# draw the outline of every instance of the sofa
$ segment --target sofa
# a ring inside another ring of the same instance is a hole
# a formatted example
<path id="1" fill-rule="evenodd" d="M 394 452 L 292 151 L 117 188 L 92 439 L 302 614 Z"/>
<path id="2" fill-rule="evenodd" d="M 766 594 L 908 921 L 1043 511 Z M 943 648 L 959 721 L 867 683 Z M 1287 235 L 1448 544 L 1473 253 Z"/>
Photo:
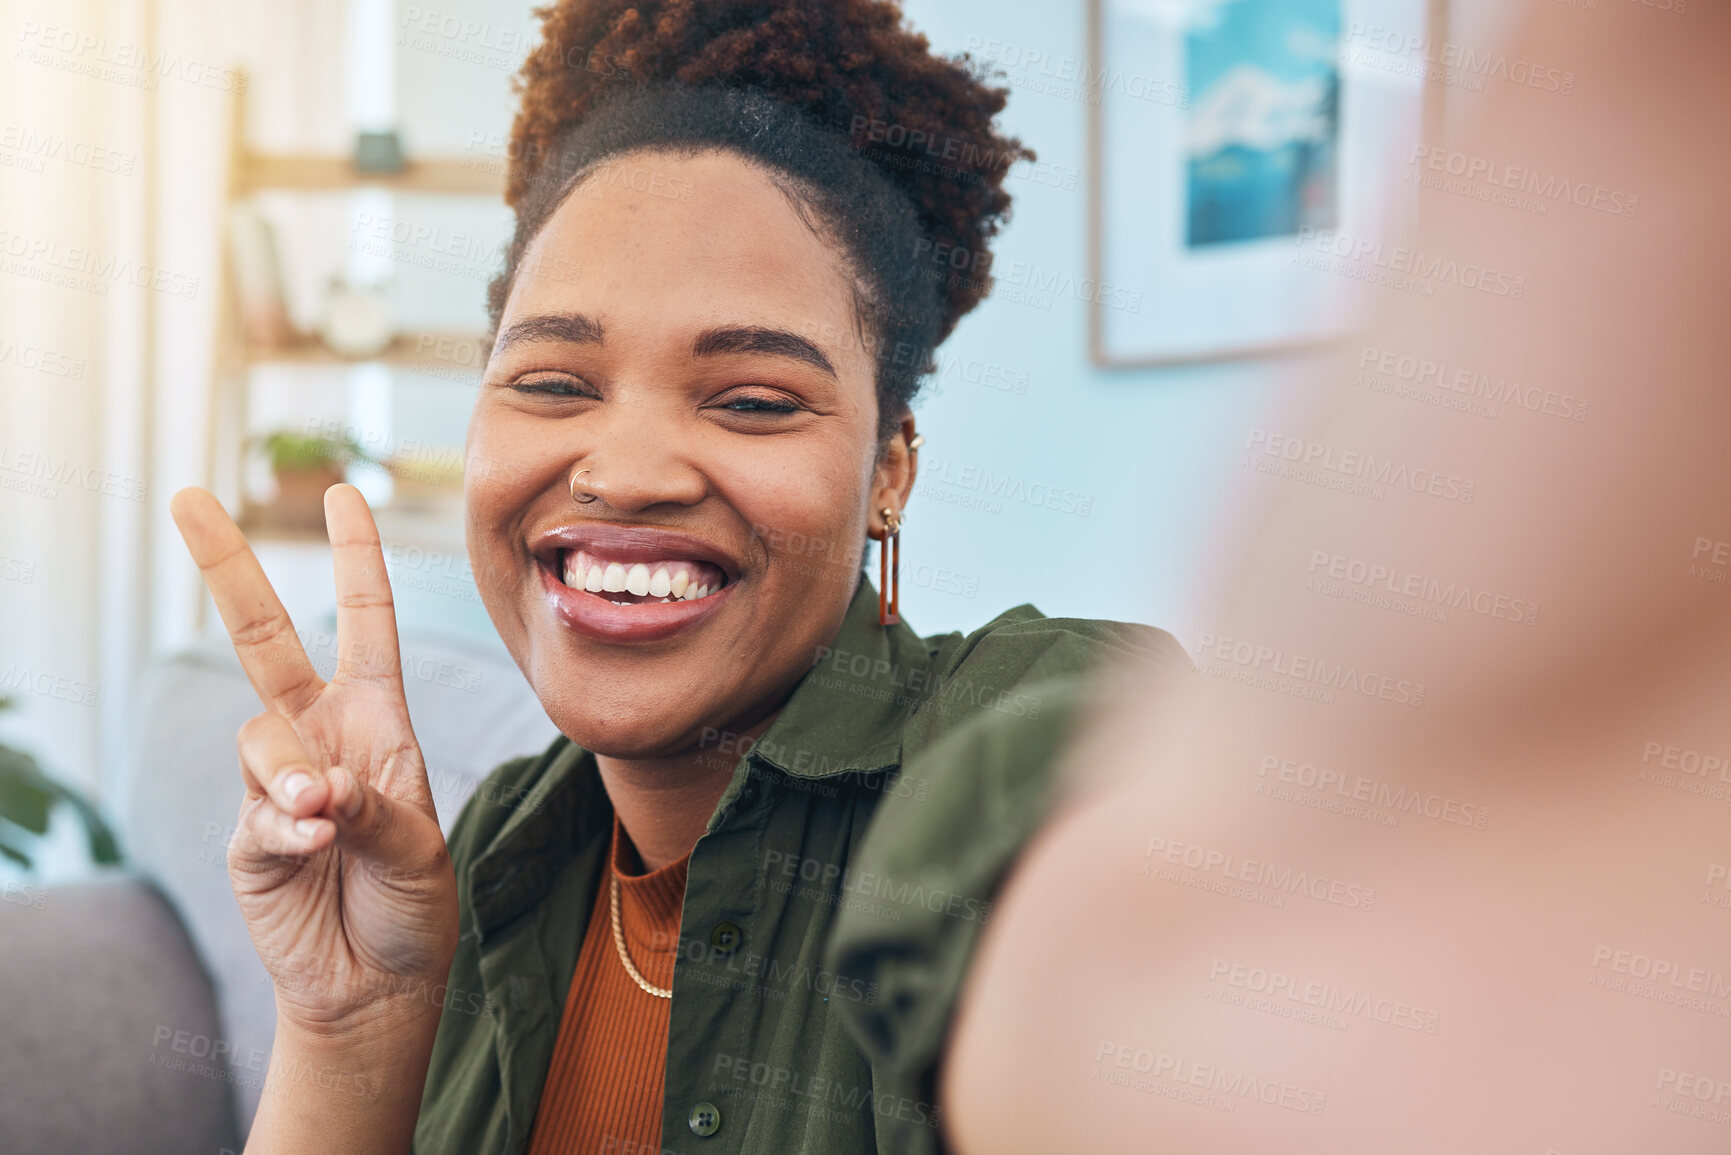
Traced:
<path id="1" fill-rule="evenodd" d="M 8 1155 L 185 1155 L 239 1152 L 256 1110 L 274 1032 L 274 1001 L 268 977 L 254 953 L 227 880 L 225 857 L 242 794 L 234 739 L 242 722 L 262 709 L 226 639 L 154 661 L 142 679 L 134 725 L 135 744 L 108 810 L 127 860 L 124 867 L 81 882 L 40 889 L 11 886 L 0 908 L 0 1151 Z M 462 804 L 490 769 L 510 757 L 542 750 L 557 734 L 535 696 L 503 648 L 456 636 L 404 634 L 402 645 L 409 712 L 424 753 L 441 826 L 448 832 Z M 304 630 L 315 665 L 328 676 L 334 666 L 334 629 Z"/>

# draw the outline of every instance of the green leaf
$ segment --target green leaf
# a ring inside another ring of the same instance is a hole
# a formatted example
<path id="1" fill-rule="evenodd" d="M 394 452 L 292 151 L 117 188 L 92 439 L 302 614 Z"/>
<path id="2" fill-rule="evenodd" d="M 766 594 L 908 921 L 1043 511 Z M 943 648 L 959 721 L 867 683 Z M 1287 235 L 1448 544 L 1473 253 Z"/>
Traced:
<path id="1" fill-rule="evenodd" d="M 0 816 L 38 835 L 47 833 L 49 809 L 58 792 L 31 767 L 22 771 L 15 766 L 0 767 Z"/>
<path id="2" fill-rule="evenodd" d="M 19 864 L 28 870 L 33 870 L 33 864 L 30 858 L 22 851 L 10 845 L 4 840 L 0 838 L 0 855 Z"/>
<path id="3" fill-rule="evenodd" d="M 40 770 L 34 758 L 27 753 L 4 745 L 0 745 L 0 774 L 11 773 L 25 775 L 40 774 Z"/>
<path id="4" fill-rule="evenodd" d="M 38 835 L 46 834 L 54 804 L 63 800 L 77 815 L 86 835 L 92 860 L 100 865 L 123 861 L 117 838 L 98 810 L 83 794 L 48 777 L 29 754 L 0 744 L 0 818 Z M 8 846 L 2 851 L 6 856 L 29 866 L 29 860 L 17 847 Z"/>
<path id="5" fill-rule="evenodd" d="M 98 864 L 116 863 L 122 860 L 115 835 L 102 818 L 99 812 L 81 795 L 62 788 L 61 795 L 78 814 L 85 829 L 92 858 Z"/>
<path id="6" fill-rule="evenodd" d="M 280 429 L 260 439 L 273 468 L 280 470 L 310 470 L 356 462 L 379 464 L 379 458 L 367 450 L 349 433 L 341 437 L 303 434 Z"/>
<path id="7" fill-rule="evenodd" d="M 92 859 L 95 863 L 106 864 L 122 861 L 117 838 L 96 807 L 78 791 L 57 782 L 45 775 L 30 755 L 9 747 L 0 746 L 0 818 L 38 835 L 46 834 L 55 803 L 63 801 L 76 813 L 84 830 Z M 6 856 L 29 866 L 29 861 L 17 847 L 6 847 Z"/>

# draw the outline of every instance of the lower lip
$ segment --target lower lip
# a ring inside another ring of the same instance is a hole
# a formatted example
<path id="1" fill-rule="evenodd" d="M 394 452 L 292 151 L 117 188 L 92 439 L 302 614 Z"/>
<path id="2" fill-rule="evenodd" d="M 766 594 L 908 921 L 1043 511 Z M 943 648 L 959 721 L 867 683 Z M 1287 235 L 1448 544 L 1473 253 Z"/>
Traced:
<path id="1" fill-rule="evenodd" d="M 560 621 L 577 632 L 601 641 L 616 643 L 649 642 L 663 639 L 695 626 L 715 612 L 734 588 L 732 582 L 700 600 L 630 605 L 619 605 L 594 594 L 573 589 L 556 579 L 545 566 L 539 566 L 543 585 L 549 605 Z"/>

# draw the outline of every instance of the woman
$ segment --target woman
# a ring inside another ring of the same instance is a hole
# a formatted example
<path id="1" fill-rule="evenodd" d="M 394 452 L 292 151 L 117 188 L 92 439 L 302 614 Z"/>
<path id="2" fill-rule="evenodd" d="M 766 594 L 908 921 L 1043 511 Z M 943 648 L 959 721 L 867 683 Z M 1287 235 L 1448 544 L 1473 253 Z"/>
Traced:
<path id="1" fill-rule="evenodd" d="M 1005 94 L 930 51 L 887 0 L 674 0 L 638 4 L 585 0 L 554 6 L 523 74 L 508 193 L 518 230 L 489 299 L 496 337 L 469 429 L 466 501 L 471 562 L 489 615 L 563 736 L 542 754 L 503 765 L 442 840 L 402 698 L 391 598 L 373 524 L 356 491 L 338 485 L 325 499 L 339 593 L 340 666 L 328 685 L 317 678 L 244 541 L 208 493 L 179 493 L 173 511 L 267 710 L 240 732 L 245 799 L 230 874 L 256 946 L 277 987 L 278 1036 L 249 1151 L 798 1151 L 935 1150 L 941 1114 L 933 1090 L 953 998 L 999 877 L 1045 806 L 1045 772 L 1089 670 L 1109 653 L 1140 652 L 1186 661 L 1169 636 L 1147 627 L 1045 618 L 1023 605 L 972 634 L 918 638 L 861 572 L 866 539 L 894 538 L 916 475 L 918 439 L 908 403 L 934 348 L 985 292 L 986 245 L 1009 206 L 1000 182 L 1023 148 L 991 127 Z M 966 276 L 921 256 L 970 253 Z M 1021 723 L 1015 743 L 990 743 L 1008 719 Z M 961 740 L 991 757 L 945 756 Z"/>

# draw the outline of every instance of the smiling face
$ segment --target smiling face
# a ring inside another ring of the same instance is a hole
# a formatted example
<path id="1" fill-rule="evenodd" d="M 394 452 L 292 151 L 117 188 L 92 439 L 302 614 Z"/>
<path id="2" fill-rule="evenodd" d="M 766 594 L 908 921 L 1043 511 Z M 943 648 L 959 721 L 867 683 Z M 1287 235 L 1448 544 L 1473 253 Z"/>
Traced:
<path id="1" fill-rule="evenodd" d="M 773 712 L 835 634 L 851 598 L 867 535 L 882 528 L 877 509 L 903 507 L 914 478 L 906 447 L 911 418 L 880 457 L 872 358 L 857 334 L 854 280 L 839 252 L 816 235 L 766 171 L 724 151 L 687 156 L 639 152 L 606 161 L 551 216 L 523 256 L 471 421 L 466 452 L 467 537 L 477 587 L 498 631 L 560 731 L 588 749 L 616 758 L 666 757 L 697 746 L 705 728 L 742 732 Z"/>

